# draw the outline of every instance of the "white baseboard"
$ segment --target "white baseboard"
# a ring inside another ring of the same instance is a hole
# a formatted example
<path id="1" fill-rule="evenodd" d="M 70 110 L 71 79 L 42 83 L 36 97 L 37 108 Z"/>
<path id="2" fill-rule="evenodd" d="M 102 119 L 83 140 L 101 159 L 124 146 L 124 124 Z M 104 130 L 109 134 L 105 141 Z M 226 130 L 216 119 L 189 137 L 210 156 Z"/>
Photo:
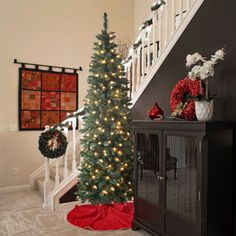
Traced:
<path id="1" fill-rule="evenodd" d="M 27 190 L 31 189 L 30 186 L 31 185 L 20 185 L 16 186 L 4 187 L 0 187 L 0 193 L 12 192 L 13 191 Z"/>

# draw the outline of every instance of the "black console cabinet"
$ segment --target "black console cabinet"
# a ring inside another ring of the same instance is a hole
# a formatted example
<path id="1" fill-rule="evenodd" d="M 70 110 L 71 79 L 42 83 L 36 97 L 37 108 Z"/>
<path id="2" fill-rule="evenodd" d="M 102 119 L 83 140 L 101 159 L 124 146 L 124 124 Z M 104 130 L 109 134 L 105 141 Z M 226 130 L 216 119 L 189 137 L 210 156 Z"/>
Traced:
<path id="1" fill-rule="evenodd" d="M 152 122 L 154 121 L 132 121 L 132 128 L 134 133 L 135 141 L 134 182 L 135 195 L 134 199 L 135 209 L 132 229 L 135 230 L 141 227 L 152 235 L 169 236 L 232 236 L 232 217 L 233 213 L 232 200 L 232 163 L 233 125 L 229 122 L 168 121 Z"/>

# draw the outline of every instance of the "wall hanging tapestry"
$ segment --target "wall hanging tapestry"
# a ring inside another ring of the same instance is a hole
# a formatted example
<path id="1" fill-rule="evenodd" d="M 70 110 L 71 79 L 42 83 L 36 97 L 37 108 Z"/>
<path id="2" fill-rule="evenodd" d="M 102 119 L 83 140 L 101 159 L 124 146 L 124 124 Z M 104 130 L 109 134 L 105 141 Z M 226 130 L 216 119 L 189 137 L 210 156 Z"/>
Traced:
<path id="1" fill-rule="evenodd" d="M 50 65 L 47 70 L 38 69 L 40 68 L 37 64 L 34 69 L 30 68 L 26 68 L 24 64 L 22 64 L 22 68 L 19 68 L 19 130 L 43 130 L 46 125 L 52 126 L 58 124 L 66 118 L 68 113 L 75 112 L 78 108 L 78 75 L 75 69 L 67 73 L 64 67 L 60 72 L 54 71 Z"/>

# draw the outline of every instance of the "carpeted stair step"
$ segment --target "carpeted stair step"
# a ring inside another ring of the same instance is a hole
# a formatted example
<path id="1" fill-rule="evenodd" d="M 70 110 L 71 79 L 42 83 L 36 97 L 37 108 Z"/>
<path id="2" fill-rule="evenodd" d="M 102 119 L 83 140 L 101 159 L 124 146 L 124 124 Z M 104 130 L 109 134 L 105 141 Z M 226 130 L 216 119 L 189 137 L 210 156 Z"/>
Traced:
<path id="1" fill-rule="evenodd" d="M 36 181 L 36 185 L 38 189 L 42 196 L 44 195 L 44 179 L 46 178 L 42 177 L 39 177 Z M 53 179 L 49 178 L 49 183 L 48 187 L 50 192 L 54 189 L 55 185 L 55 181 Z"/>

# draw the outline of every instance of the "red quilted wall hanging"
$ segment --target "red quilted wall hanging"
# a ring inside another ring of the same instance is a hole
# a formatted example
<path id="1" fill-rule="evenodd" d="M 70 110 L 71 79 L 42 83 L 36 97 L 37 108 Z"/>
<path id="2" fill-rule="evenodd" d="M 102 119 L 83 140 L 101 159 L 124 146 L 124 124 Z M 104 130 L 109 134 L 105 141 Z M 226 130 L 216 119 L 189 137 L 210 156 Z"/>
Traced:
<path id="1" fill-rule="evenodd" d="M 75 70 L 73 73 L 48 71 L 36 69 L 19 68 L 19 130 L 41 130 L 45 128 L 45 125 L 49 125 L 52 126 L 59 123 L 65 119 L 68 113 L 75 112 L 78 108 L 78 75 Z"/>

